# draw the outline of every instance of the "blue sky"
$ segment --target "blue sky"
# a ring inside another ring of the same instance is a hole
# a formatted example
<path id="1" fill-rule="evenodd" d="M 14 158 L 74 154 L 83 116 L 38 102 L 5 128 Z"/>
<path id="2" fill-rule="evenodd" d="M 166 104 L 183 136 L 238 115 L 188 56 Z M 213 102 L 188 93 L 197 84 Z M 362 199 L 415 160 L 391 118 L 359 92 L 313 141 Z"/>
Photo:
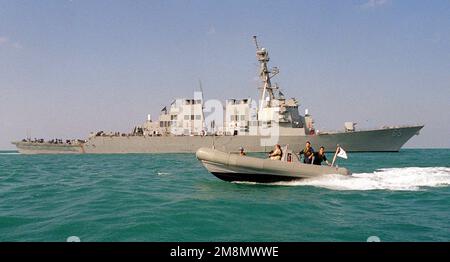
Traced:
<path id="1" fill-rule="evenodd" d="M 131 131 L 132 127 L 144 121 L 148 113 L 156 116 L 161 108 L 177 97 L 192 96 L 201 78 L 206 99 L 256 97 L 256 83 L 257 64 L 251 35 L 258 35 L 261 45 L 269 49 L 272 66 L 278 66 L 281 72 L 276 81 L 287 96 L 297 97 L 301 103 L 301 112 L 307 107 L 315 118 L 318 130 L 342 130 L 344 121 L 356 121 L 360 128 L 421 123 L 426 125 L 420 136 L 415 137 L 406 145 L 410 147 L 450 147 L 450 1 L 372 0 L 336 1 L 64 1 L 0 1 L 0 149 L 11 149 L 10 141 L 23 138 L 28 134 L 40 138 L 86 138 L 89 132 L 98 130 Z"/>

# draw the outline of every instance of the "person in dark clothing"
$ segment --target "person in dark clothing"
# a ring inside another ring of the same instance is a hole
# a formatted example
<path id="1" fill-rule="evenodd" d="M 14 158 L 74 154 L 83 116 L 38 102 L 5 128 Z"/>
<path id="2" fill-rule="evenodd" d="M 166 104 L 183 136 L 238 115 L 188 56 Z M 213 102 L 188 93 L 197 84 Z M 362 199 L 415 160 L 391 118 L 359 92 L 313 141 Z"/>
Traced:
<path id="1" fill-rule="evenodd" d="M 239 151 L 240 156 L 246 156 L 246 152 L 245 154 L 244 149 L 245 148 L 241 147 L 240 146 Z"/>
<path id="2" fill-rule="evenodd" d="M 325 161 L 327 165 L 331 165 L 330 164 L 327 160 L 325 153 L 324 148 L 322 145 L 319 150 L 319 152 L 316 152 L 312 155 L 314 155 L 313 160 L 313 164 L 316 165 L 320 165 Z"/>
<path id="3" fill-rule="evenodd" d="M 311 146 L 311 143 L 308 141 L 307 141 L 303 150 L 299 152 L 299 156 L 304 155 L 303 163 L 307 164 L 311 164 L 312 159 L 314 154 L 314 150 Z"/>

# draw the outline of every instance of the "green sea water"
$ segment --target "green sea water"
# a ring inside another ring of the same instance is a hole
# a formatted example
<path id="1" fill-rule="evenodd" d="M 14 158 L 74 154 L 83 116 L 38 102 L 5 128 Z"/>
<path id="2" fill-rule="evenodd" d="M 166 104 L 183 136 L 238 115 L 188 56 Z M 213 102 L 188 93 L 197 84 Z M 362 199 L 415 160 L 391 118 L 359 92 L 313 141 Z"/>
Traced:
<path id="1" fill-rule="evenodd" d="M 269 185 L 250 183 L 230 183 L 222 181 L 209 174 L 196 159 L 194 154 L 120 155 L 21 155 L 11 152 L 0 152 L 0 241 L 64 241 L 71 236 L 76 236 L 84 242 L 91 241 L 366 241 L 369 236 L 376 236 L 382 241 L 450 241 L 450 149 L 405 149 L 398 153 L 349 153 L 349 160 L 339 160 L 339 165 L 347 167 L 355 174 L 351 177 L 332 175 L 295 182 L 276 183 Z"/>

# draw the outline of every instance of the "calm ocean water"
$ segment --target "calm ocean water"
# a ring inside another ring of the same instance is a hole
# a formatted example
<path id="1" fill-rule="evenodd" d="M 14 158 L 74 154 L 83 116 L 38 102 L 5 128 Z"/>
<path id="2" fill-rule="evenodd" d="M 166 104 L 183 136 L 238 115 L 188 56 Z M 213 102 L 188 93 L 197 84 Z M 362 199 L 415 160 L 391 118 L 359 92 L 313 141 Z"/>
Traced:
<path id="1" fill-rule="evenodd" d="M 407 149 L 397 153 L 349 153 L 349 160 L 339 160 L 339 164 L 353 170 L 352 178 L 334 175 L 298 182 L 281 183 L 272 185 L 227 183 L 215 178 L 202 167 L 193 154 L 145 155 L 46 155 L 28 156 L 10 152 L 0 152 L 0 241 L 65 241 L 70 236 L 77 236 L 83 241 L 366 241 L 369 236 L 377 236 L 383 241 L 450 241 L 450 149 Z"/>

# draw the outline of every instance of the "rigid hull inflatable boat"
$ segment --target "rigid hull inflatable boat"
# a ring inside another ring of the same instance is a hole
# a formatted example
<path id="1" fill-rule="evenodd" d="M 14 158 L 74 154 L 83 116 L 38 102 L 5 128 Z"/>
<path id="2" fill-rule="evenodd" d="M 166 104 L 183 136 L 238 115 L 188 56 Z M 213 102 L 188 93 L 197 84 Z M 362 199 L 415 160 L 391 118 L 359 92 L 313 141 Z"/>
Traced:
<path id="1" fill-rule="evenodd" d="M 295 154 L 286 150 L 281 160 L 262 159 L 254 157 L 244 156 L 234 153 L 228 153 L 210 148 L 200 148 L 196 153 L 197 158 L 204 166 L 208 171 L 220 179 L 231 182 L 236 181 L 242 181 L 266 183 L 284 181 L 290 181 L 305 178 L 310 178 L 330 174 L 350 175 L 352 173 L 345 168 L 339 167 L 321 166 L 301 163 Z"/>

